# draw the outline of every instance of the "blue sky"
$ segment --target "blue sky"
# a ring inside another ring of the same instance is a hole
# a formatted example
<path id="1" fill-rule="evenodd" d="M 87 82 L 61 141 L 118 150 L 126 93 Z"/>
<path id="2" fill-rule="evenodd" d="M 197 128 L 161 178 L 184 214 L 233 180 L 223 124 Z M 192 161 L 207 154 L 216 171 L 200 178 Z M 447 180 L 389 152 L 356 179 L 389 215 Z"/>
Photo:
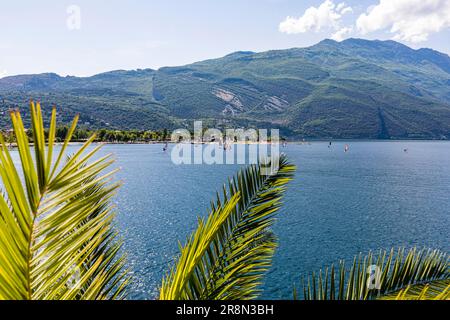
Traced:
<path id="1" fill-rule="evenodd" d="M 181 65 L 209 58 L 219 57 L 234 51 L 243 50 L 260 51 L 312 45 L 323 39 L 332 37 L 338 40 L 353 37 L 372 39 L 395 39 L 415 48 L 428 47 L 450 54 L 450 0 L 389 0 L 339 1 L 323 0 L 313 1 L 291 0 L 125 0 L 79 0 L 63 1 L 46 0 L 34 1 L 17 0 L 0 3 L 0 77 L 18 74 L 53 72 L 63 75 L 87 76 L 106 71 L 120 69 L 157 68 L 162 66 Z"/>

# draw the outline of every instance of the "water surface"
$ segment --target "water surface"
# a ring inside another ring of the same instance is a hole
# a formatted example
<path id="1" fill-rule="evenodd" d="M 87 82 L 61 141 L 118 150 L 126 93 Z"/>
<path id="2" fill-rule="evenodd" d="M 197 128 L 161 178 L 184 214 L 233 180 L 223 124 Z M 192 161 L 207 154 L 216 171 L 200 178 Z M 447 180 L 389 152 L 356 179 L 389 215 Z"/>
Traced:
<path id="1" fill-rule="evenodd" d="M 265 281 L 263 298 L 274 299 L 291 299 L 292 284 L 298 283 L 302 275 L 307 275 L 342 259 L 351 260 L 358 252 L 366 253 L 370 250 L 387 249 L 393 246 L 417 247 L 431 247 L 449 251 L 450 215 L 450 142 L 356 142 L 335 142 L 330 150 L 327 143 L 316 142 L 311 145 L 292 144 L 282 150 L 299 167 L 295 180 L 291 183 L 274 229 L 279 239 L 279 246 L 273 265 Z M 135 277 L 129 298 L 140 299 L 154 298 L 167 266 L 178 252 L 178 240 L 183 242 L 196 226 L 198 215 L 205 215 L 215 192 L 240 167 L 236 165 L 193 165 L 175 166 L 170 160 L 170 153 L 163 153 L 161 145 L 106 145 L 101 153 L 113 152 L 121 169 L 117 177 L 125 182 L 115 200 L 118 208 L 117 225 L 124 239 L 124 248 L 128 254 L 129 266 Z M 344 144 L 350 144 L 350 152 L 344 153 Z"/>
<path id="2" fill-rule="evenodd" d="M 348 153 L 343 153 L 345 142 L 334 143 L 330 150 L 325 142 L 308 145 L 291 144 L 283 150 L 298 167 L 298 172 L 287 193 L 284 207 L 279 214 L 274 229 L 280 241 L 273 266 L 265 281 L 263 298 L 276 299 L 291 297 L 292 284 L 299 281 L 301 277 L 341 259 L 350 260 L 355 254 L 394 246 L 419 247 L 428 246 L 449 251 L 450 211 L 450 142 L 346 142 L 351 146 Z M 116 200 L 118 205 L 118 225 L 125 238 L 125 248 L 128 253 L 131 268 L 136 276 L 131 298 L 154 298 L 162 276 L 178 250 L 178 240 L 183 241 L 196 225 L 197 216 L 206 214 L 211 199 L 227 178 L 238 169 L 238 165 L 205 165 L 177 166 L 171 163 L 169 154 L 162 152 L 161 145 L 107 145 L 104 152 L 114 152 L 122 169 L 118 177 L 125 182 Z"/>

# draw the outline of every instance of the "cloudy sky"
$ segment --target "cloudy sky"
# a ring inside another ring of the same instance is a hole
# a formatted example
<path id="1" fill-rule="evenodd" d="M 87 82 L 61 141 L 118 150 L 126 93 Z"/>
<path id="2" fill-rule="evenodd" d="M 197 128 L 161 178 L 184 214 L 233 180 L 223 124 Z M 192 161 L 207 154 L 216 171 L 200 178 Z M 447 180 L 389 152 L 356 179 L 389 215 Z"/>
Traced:
<path id="1" fill-rule="evenodd" d="M 325 38 L 331 38 L 339 41 L 351 37 L 371 39 L 394 39 L 415 48 L 428 47 L 450 54 L 450 0 L 348 0 L 344 2 L 332 0 L 307 1 L 303 0 L 133 0 L 46 0 L 34 1 L 16 0 L 0 2 L 0 77 L 17 74 L 53 72 L 63 75 L 89 76 L 100 72 L 119 69 L 156 68 L 163 66 L 181 65 L 209 58 L 219 57 L 234 51 L 243 50 L 260 51 L 312 45 Z"/>

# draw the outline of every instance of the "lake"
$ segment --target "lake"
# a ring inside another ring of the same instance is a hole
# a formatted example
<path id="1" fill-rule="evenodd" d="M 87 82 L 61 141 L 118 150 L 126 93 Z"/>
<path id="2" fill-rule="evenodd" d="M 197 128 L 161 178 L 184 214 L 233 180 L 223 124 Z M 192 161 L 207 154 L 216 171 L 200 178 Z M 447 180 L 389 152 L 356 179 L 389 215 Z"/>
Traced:
<path id="1" fill-rule="evenodd" d="M 285 205 L 278 215 L 274 230 L 279 239 L 279 246 L 271 269 L 265 280 L 262 298 L 271 299 L 291 299 L 293 283 L 299 283 L 302 275 L 307 275 L 342 259 L 349 261 L 358 253 L 401 246 L 410 247 L 431 247 L 449 251 L 450 217 L 450 142 L 382 141 L 376 142 L 352 141 L 348 142 L 335 142 L 330 149 L 327 142 L 314 142 L 310 145 L 291 144 L 281 150 L 299 167 L 296 176 L 290 185 L 284 201 Z M 155 299 L 162 277 L 178 252 L 178 240 L 183 242 L 197 225 L 197 216 L 207 214 L 210 202 L 218 189 L 240 167 L 236 165 L 174 165 L 170 160 L 170 153 L 163 153 L 161 145 L 106 145 L 101 153 L 114 153 L 121 171 L 117 175 L 124 183 L 116 198 L 118 213 L 116 222 L 124 241 L 124 250 L 128 253 L 129 267 L 134 277 L 129 299 Z M 350 144 L 350 152 L 344 153 L 344 144 Z"/>

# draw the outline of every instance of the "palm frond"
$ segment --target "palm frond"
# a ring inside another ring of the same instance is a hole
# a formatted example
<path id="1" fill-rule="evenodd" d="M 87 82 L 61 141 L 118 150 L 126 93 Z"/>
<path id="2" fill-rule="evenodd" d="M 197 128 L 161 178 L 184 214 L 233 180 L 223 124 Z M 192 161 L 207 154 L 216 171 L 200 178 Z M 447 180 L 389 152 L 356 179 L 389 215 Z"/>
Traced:
<path id="1" fill-rule="evenodd" d="M 261 171 L 262 165 L 252 165 L 243 170 L 223 188 L 223 194 L 221 198 L 218 194 L 216 202 L 212 204 L 211 214 L 205 219 L 199 219 L 198 228 L 187 240 L 185 246 L 181 248 L 181 254 L 176 264 L 163 280 L 160 295 L 160 300 L 224 300 L 249 299 L 256 298 L 259 293 L 258 288 L 265 272 L 270 268 L 272 259 L 277 243 L 276 238 L 270 230 L 274 220 L 274 215 L 281 206 L 281 198 L 286 189 L 286 184 L 291 180 L 296 167 L 289 163 L 284 155 L 279 159 L 279 171 L 271 175 L 263 175 Z"/>
<path id="2" fill-rule="evenodd" d="M 379 300 L 450 300 L 450 279 L 444 279 L 442 280 L 437 280 L 426 283 L 411 285 L 407 286 L 406 288 L 380 297 Z"/>
<path id="3" fill-rule="evenodd" d="M 75 118 L 55 160 L 53 156 L 55 150 L 56 110 L 52 111 L 48 140 L 45 135 L 40 104 L 30 102 L 33 148 L 30 145 L 19 111 L 11 111 L 11 118 L 16 139 L 20 158 L 20 165 L 16 166 L 2 137 L 0 135 L 0 176 L 6 193 L 0 197 L 0 299 L 16 300 L 31 299 L 105 299 L 115 297 L 120 297 L 127 282 L 126 275 L 123 269 L 124 258 L 118 254 L 120 243 L 111 225 L 114 214 L 110 200 L 119 185 L 109 181 L 115 171 L 105 172 L 113 162 L 110 155 L 91 161 L 100 147 L 88 150 L 95 138 L 91 138 L 72 156 L 65 161 L 66 151 L 79 118 Z M 18 173 L 22 170 L 22 180 Z"/>
<path id="4" fill-rule="evenodd" d="M 317 274 L 313 273 L 303 285 L 303 298 L 307 300 L 363 300 L 376 299 L 406 289 L 410 286 L 417 289 L 416 285 L 423 285 L 438 280 L 448 280 L 450 276 L 448 255 L 438 250 L 424 249 L 418 251 L 415 247 L 407 252 L 402 248 L 396 251 L 392 249 L 389 253 L 381 250 L 376 257 L 371 253 L 364 257 L 360 255 L 354 258 L 351 268 L 347 269 L 344 261 L 340 261 L 336 271 L 334 265 Z M 369 269 L 377 270 L 375 277 L 370 277 Z"/>

